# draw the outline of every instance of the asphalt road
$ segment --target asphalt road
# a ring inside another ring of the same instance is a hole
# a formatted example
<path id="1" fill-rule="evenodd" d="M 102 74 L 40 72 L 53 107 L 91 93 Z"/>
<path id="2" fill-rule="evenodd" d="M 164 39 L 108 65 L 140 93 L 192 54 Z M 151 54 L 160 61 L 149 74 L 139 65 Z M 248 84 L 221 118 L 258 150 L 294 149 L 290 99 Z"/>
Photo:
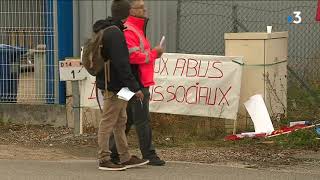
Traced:
<path id="1" fill-rule="evenodd" d="M 92 160 L 75 160 L 53 161 L 16 160 L 0 160 L 0 179 L 3 180 L 79 180 L 148 180 L 273 180 L 291 180 L 295 179 L 312 180 L 320 180 L 320 173 L 310 172 L 300 172 L 261 170 L 233 167 L 203 164 L 176 162 L 168 162 L 166 166 L 160 167 L 145 166 L 120 172 L 114 172 L 98 170 L 96 161 Z"/>

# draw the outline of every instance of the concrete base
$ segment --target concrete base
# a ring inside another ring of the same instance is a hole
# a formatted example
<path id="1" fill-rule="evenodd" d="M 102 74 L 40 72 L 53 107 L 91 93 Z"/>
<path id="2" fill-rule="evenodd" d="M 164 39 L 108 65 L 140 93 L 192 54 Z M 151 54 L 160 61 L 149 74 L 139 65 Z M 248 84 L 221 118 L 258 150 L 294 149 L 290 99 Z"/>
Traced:
<path id="1" fill-rule="evenodd" d="M 59 105 L 37 105 L 11 104 L 7 103 L 9 104 L 0 104 L 0 121 L 4 122 L 8 122 L 20 124 L 35 124 L 33 125 L 42 124 L 47 124 L 52 125 L 57 127 L 62 126 L 67 126 L 66 110 L 65 106 Z"/>

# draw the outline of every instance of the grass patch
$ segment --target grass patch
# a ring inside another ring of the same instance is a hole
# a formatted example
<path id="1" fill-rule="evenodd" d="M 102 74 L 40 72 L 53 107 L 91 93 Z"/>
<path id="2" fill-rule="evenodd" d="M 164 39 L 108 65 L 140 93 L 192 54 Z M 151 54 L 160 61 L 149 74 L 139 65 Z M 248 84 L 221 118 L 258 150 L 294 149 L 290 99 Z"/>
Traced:
<path id="1" fill-rule="evenodd" d="M 315 132 L 314 128 L 310 129 L 305 129 L 296 131 L 287 135 L 283 135 L 276 137 L 272 138 L 272 139 L 275 143 L 277 145 L 284 148 L 292 148 L 313 149 L 315 150 L 319 148 L 320 146 L 320 140 L 316 139 L 318 138 L 318 136 Z"/>
<path id="2" fill-rule="evenodd" d="M 11 119 L 8 119 L 0 118 L 0 126 L 3 126 L 7 125 L 11 123 Z"/>
<path id="3" fill-rule="evenodd" d="M 314 128 L 310 128 L 312 129 L 302 129 L 288 134 L 280 135 L 275 137 L 269 138 L 250 139 L 250 138 L 237 141 L 229 141 L 225 143 L 225 145 L 238 147 L 239 146 L 244 147 L 249 146 L 247 147 L 258 146 L 264 146 L 270 148 L 291 149 L 299 149 L 318 150 L 320 147 L 320 140 L 317 140 L 318 136 L 316 133 Z"/>
<path id="4" fill-rule="evenodd" d="M 292 86 L 288 88 L 288 112 L 287 116 L 290 121 L 301 120 L 305 120 L 314 121 L 320 118 L 320 108 L 319 102 L 316 102 L 314 97 L 312 96 L 308 93 L 303 88 L 294 86 Z M 316 87 L 312 88 L 319 98 L 320 98 L 320 89 L 319 87 Z"/>

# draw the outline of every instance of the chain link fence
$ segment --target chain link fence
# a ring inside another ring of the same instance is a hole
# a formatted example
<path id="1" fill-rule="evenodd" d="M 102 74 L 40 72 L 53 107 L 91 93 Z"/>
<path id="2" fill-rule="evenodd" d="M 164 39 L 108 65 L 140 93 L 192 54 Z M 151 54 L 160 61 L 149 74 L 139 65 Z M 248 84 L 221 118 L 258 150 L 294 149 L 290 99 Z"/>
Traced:
<path id="1" fill-rule="evenodd" d="M 316 119 L 319 113 L 320 73 L 320 22 L 315 21 L 317 6 L 317 0 L 301 1 L 247 1 L 243 0 L 239 1 L 206 1 L 178 0 L 178 17 L 177 52 L 186 53 L 194 53 L 207 54 L 224 55 L 224 33 L 237 32 L 266 32 L 266 26 L 273 26 L 273 31 L 289 31 L 288 57 L 288 117 L 295 119 Z M 288 16 L 294 16 L 293 11 L 300 11 L 302 19 L 301 24 L 288 23 Z"/>

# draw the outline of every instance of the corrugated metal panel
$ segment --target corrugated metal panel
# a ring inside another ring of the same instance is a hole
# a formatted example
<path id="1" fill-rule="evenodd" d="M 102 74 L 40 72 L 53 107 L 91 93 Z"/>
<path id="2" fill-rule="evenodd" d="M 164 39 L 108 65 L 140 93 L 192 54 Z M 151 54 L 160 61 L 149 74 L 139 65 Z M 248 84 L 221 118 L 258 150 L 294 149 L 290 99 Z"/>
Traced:
<path id="1" fill-rule="evenodd" d="M 92 30 L 92 26 L 95 21 L 99 19 L 103 19 L 107 17 L 107 13 L 111 13 L 107 11 L 109 11 L 111 2 L 106 0 L 98 0 L 100 1 L 92 0 L 75 0 L 73 1 L 74 21 L 74 54 L 75 56 L 79 56 L 80 52 L 80 48 L 86 40 L 86 39 L 90 37 Z"/>
<path id="2" fill-rule="evenodd" d="M 169 52 L 175 52 L 176 50 L 176 40 L 177 18 L 177 1 L 146 1 L 147 12 L 150 19 L 148 27 L 147 34 L 153 46 L 157 45 L 160 41 L 162 36 L 166 36 L 166 51 Z"/>
<path id="3" fill-rule="evenodd" d="M 176 14 L 177 6 L 177 1 L 146 1 L 146 6 L 150 19 L 148 27 L 147 34 L 153 46 L 157 45 L 164 34 L 166 37 L 166 48 L 168 52 L 175 52 L 176 46 L 176 32 L 177 12 Z M 98 1 L 94 0 L 74 0 L 74 55 L 79 57 L 79 51 L 80 47 L 90 35 L 92 30 L 92 26 L 95 21 L 99 19 L 103 19 L 111 15 L 110 10 L 112 0 L 102 0 Z"/>

